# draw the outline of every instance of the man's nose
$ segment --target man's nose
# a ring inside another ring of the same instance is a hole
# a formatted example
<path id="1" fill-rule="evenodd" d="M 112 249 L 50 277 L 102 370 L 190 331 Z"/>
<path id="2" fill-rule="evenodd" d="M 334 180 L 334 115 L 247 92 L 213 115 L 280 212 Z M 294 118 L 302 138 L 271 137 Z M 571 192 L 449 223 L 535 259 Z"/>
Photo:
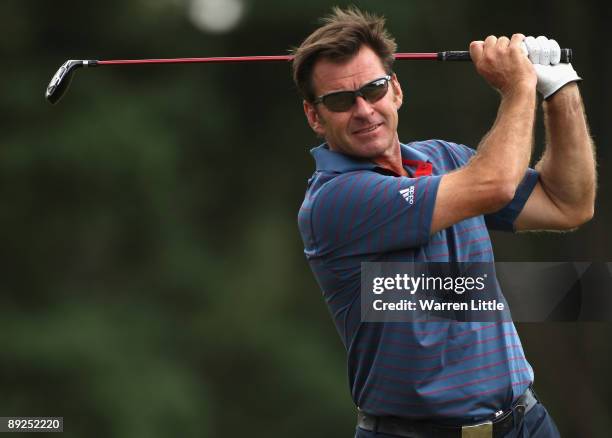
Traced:
<path id="1" fill-rule="evenodd" d="M 356 99 L 354 106 L 354 113 L 357 115 L 369 115 L 373 112 L 373 108 L 371 103 L 366 100 L 363 96 L 357 96 Z"/>

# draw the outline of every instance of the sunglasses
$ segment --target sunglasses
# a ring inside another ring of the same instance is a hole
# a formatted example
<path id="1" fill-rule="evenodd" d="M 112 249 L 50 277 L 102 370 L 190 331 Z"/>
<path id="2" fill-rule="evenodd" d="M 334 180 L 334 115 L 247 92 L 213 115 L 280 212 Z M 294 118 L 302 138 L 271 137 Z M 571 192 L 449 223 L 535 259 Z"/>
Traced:
<path id="1" fill-rule="evenodd" d="M 368 103 L 373 103 L 383 98 L 387 93 L 389 87 L 390 74 L 368 83 L 356 90 L 352 91 L 342 91 L 334 92 L 320 96 L 312 104 L 317 104 L 321 103 L 328 109 L 333 112 L 343 112 L 347 111 L 355 104 L 357 97 L 362 96 Z"/>

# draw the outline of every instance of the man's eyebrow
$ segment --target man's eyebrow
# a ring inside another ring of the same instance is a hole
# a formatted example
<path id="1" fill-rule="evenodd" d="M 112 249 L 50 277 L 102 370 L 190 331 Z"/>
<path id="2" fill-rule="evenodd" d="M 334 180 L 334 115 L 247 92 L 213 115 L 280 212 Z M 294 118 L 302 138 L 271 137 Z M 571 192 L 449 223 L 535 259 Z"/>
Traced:
<path id="1" fill-rule="evenodd" d="M 358 88 L 350 89 L 343 89 L 333 90 L 322 94 L 318 94 L 318 96 L 322 96 L 334 93 L 348 91 L 356 91 L 362 88 L 367 85 L 380 80 L 386 77 L 388 75 L 384 74 L 382 76 L 378 76 L 361 84 Z"/>

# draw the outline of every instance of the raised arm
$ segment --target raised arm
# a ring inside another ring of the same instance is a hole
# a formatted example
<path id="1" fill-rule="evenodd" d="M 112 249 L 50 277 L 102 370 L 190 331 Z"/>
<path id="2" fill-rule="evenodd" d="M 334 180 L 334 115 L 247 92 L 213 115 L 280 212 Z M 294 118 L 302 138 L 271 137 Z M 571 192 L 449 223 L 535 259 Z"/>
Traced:
<path id="1" fill-rule="evenodd" d="M 494 125 L 481 142 L 476 154 L 468 164 L 459 170 L 449 173 L 442 178 L 438 191 L 432 219 L 431 232 L 435 232 L 467 218 L 497 211 L 511 201 L 517 188 L 524 176 L 529 163 L 533 144 L 533 131 L 536 103 L 536 88 L 537 78 L 534 67 L 525 54 L 521 46 L 524 36 L 516 33 L 512 38 L 489 36 L 485 41 L 474 41 L 470 46 L 470 53 L 479 74 L 501 94 L 501 101 Z"/>
<path id="2" fill-rule="evenodd" d="M 537 66 L 538 80 L 538 89 L 547 99 L 543 101 L 546 135 L 545 152 L 536 167 L 540 174 L 539 181 L 515 223 L 515 230 L 565 230 L 574 228 L 593 218 L 596 189 L 596 168 L 593 142 L 589 134 L 584 107 L 576 82 L 579 78 L 571 66 L 558 64 L 553 66 Z"/>

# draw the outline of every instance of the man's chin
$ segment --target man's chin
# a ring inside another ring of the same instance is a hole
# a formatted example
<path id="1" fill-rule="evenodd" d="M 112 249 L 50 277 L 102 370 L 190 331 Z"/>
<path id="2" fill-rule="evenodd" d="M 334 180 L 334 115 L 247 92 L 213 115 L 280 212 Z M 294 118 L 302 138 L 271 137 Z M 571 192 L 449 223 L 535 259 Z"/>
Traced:
<path id="1" fill-rule="evenodd" d="M 389 148 L 388 142 L 383 142 L 379 140 L 371 141 L 355 141 L 355 139 L 350 139 L 353 141 L 346 141 L 343 147 L 334 146 L 328 142 L 331 150 L 343 153 L 348 155 L 365 159 L 373 159 L 385 154 Z"/>
<path id="2" fill-rule="evenodd" d="M 357 145 L 352 149 L 355 151 L 355 155 L 357 155 L 362 158 L 371 159 L 378 157 L 384 154 L 388 148 L 385 147 L 378 142 L 369 142 L 371 143 L 360 144 L 362 145 Z"/>

